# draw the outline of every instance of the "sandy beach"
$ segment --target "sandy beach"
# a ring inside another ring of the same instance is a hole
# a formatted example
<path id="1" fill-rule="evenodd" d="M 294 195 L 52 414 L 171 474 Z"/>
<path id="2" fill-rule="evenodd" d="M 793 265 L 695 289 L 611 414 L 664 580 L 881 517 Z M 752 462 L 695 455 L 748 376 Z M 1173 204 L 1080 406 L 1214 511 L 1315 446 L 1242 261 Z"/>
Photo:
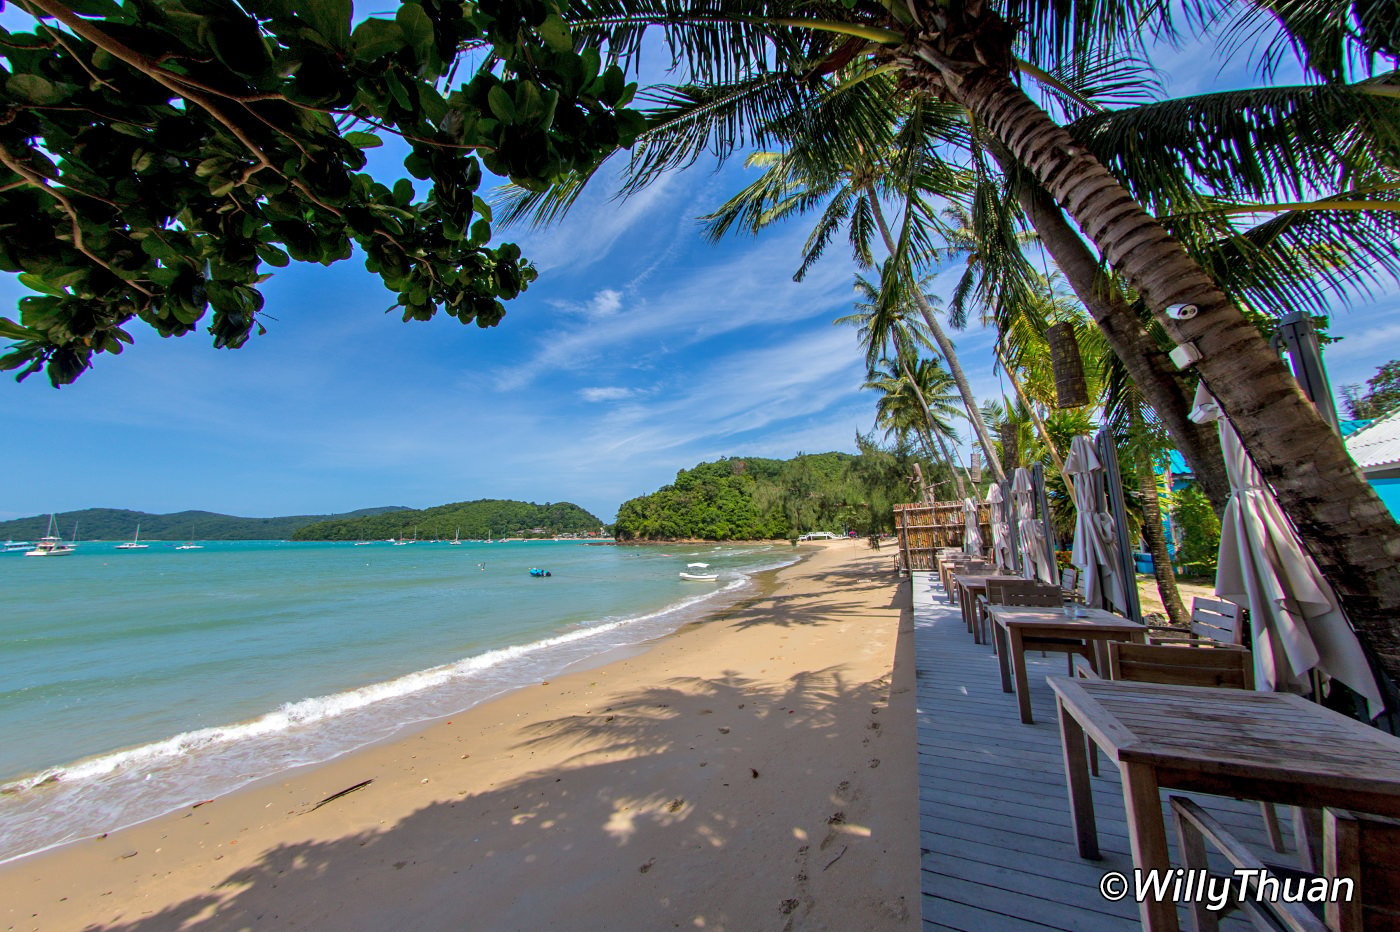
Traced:
<path id="1" fill-rule="evenodd" d="M 914 929 L 920 920 L 911 620 L 885 553 L 842 540 L 813 548 L 808 559 L 771 575 L 761 594 L 649 645 L 648 649 L 519 690 L 404 736 L 145 823 L 0 866 L 0 920 L 8 930 L 334 929 L 338 930 L 725 929 Z"/>

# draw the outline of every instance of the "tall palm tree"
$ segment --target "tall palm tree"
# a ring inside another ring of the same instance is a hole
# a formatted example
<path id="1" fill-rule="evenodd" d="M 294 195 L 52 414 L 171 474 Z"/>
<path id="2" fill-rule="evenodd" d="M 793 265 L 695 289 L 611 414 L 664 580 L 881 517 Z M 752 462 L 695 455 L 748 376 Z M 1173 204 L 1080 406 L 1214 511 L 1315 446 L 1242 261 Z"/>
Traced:
<path id="1" fill-rule="evenodd" d="M 874 371 L 862 388 L 881 391 L 876 408 L 876 425 L 887 437 L 906 438 L 911 434 L 918 437 L 931 460 L 941 459 L 947 466 L 960 498 L 966 497 L 968 493 L 957 463 L 949 451 L 946 441 L 957 438 L 950 419 L 959 416 L 956 388 L 949 374 L 933 358 L 895 362 L 885 361 L 888 368 Z"/>
<path id="2" fill-rule="evenodd" d="M 961 498 L 966 496 L 966 489 L 946 445 L 945 437 L 956 436 L 946 425 L 947 410 L 938 412 L 944 417 L 936 417 L 930 400 L 924 393 L 919 371 L 922 362 L 917 357 L 919 347 L 933 348 L 928 333 L 909 312 L 912 296 L 906 279 L 895 271 L 895 264 L 893 258 L 881 265 L 881 280 L 878 285 L 861 276 L 857 277 L 855 287 L 861 298 L 855 305 L 856 313 L 839 318 L 835 323 L 856 325 L 865 352 L 868 376 L 867 387 L 886 388 L 886 398 L 891 394 L 889 385 L 876 385 L 879 362 L 892 360 L 900 381 L 921 409 L 926 427 L 927 439 L 937 442 L 953 474 Z M 912 289 L 926 300 L 920 287 Z M 931 368 L 925 377 L 933 377 Z"/>
<path id="3" fill-rule="evenodd" d="M 647 27 L 661 26 L 676 56 L 686 61 L 702 85 L 732 89 L 745 80 L 772 92 L 750 111 L 749 128 L 772 118 L 806 119 L 791 106 L 803 83 L 823 86 L 826 76 L 841 71 L 842 87 L 896 74 L 904 94 L 920 93 L 962 107 L 993 143 L 987 148 L 1007 172 L 1024 174 L 1054 203 L 1123 279 L 1173 343 L 1192 343 L 1202 355 L 1195 367 L 1214 392 L 1264 477 L 1344 601 L 1353 620 L 1393 674 L 1400 678 L 1400 626 L 1391 621 L 1400 605 L 1400 529 L 1252 322 L 1224 290 L 1096 156 L 1026 95 L 1014 78 L 1026 75 L 1053 86 L 1055 66 L 1081 70 L 1110 49 L 1138 49 L 1141 25 L 1168 8 L 1149 0 L 1066 9 L 1049 0 L 843 4 L 709 0 L 699 12 L 670 0 L 582 0 L 572 7 L 578 34 L 626 58 L 637 52 Z M 1282 17 L 1286 30 L 1316 71 L 1327 56 L 1313 51 L 1348 47 L 1348 17 Z M 1110 301 L 1096 319 L 1138 363 L 1156 355 L 1130 302 Z M 686 145 L 658 155 L 643 148 L 640 177 L 686 160 L 702 149 L 706 134 L 693 134 Z M 1069 224 L 1041 236 L 1070 252 L 1088 247 Z M 1156 368 L 1145 362 L 1134 378 L 1154 380 L 1152 390 L 1176 381 L 1158 360 Z M 1032 222 L 1054 224 L 1053 211 L 1031 211 Z M 1378 107 L 1395 105 L 1383 88 L 1370 103 Z M 1077 290 L 1095 277 L 1068 273 Z M 1075 88 L 1060 81 L 1064 98 L 1074 100 Z M 1211 3 L 1188 0 L 1202 13 Z M 1382 54 L 1394 57 L 1395 50 L 1381 42 Z M 798 78 L 781 88 L 783 75 Z M 723 99 L 717 89 L 708 106 Z"/>
<path id="4" fill-rule="evenodd" d="M 899 240 L 908 236 L 917 213 L 906 199 L 901 238 L 896 238 L 885 215 L 881 194 L 899 196 L 901 192 L 890 190 L 888 172 L 873 155 L 856 151 L 841 165 L 817 163 L 799 146 L 782 153 L 762 152 L 749 156 L 748 165 L 764 167 L 763 174 L 705 217 L 707 234 L 714 240 L 737 228 L 756 234 L 772 223 L 795 214 L 820 209 L 819 219 L 807 241 L 802 264 L 796 276 L 799 280 L 822 253 L 836 230 L 847 225 L 855 258 L 868 263 L 873 252 L 871 239 L 876 233 L 893 261 L 890 267 L 920 315 L 958 389 L 964 408 L 996 479 L 1005 479 L 995 458 L 995 449 L 953 342 L 940 323 L 938 309 L 927 299 L 908 260 L 909 248 Z M 917 136 L 933 122 L 914 118 L 891 143 L 919 148 L 917 139 L 902 139 L 912 128 Z M 959 179 L 945 166 L 931 161 L 922 167 L 924 177 L 942 175 L 946 184 L 955 185 Z M 925 116 L 917 107 L 915 117 Z"/>

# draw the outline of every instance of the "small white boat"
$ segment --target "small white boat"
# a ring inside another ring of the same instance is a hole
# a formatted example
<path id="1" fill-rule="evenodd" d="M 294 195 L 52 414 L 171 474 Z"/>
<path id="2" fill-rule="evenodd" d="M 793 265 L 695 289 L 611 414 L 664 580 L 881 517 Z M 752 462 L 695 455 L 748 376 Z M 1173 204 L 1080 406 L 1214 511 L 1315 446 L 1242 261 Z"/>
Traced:
<path id="1" fill-rule="evenodd" d="M 454 536 L 454 539 L 448 542 L 451 545 L 458 546 L 462 543 L 460 539 L 460 528 L 458 527 Z"/>
<path id="2" fill-rule="evenodd" d="M 139 536 L 140 524 L 138 523 L 133 540 L 117 545 L 115 549 L 122 550 L 148 549 L 149 545 L 140 543 Z"/>
<path id="3" fill-rule="evenodd" d="M 49 556 L 68 555 L 74 552 L 74 547 L 63 542 L 60 537 L 56 535 L 56 523 L 55 516 L 51 514 L 50 522 L 47 534 L 39 540 L 33 549 L 25 552 L 25 556 Z"/>
<path id="4" fill-rule="evenodd" d="M 3 552 L 18 552 L 27 551 L 35 545 L 29 541 L 7 539 L 4 543 L 3 548 Z"/>
<path id="5" fill-rule="evenodd" d="M 679 573 L 680 579 L 691 581 L 714 581 L 718 579 L 718 574 L 703 572 L 709 568 L 709 563 L 697 562 L 687 563 L 687 571 Z"/>
<path id="6" fill-rule="evenodd" d="M 354 543 L 354 546 L 362 546 L 369 545 L 375 542 L 372 541 L 359 541 Z"/>
<path id="7" fill-rule="evenodd" d="M 186 544 L 176 546 L 174 549 L 179 550 L 195 550 L 204 549 L 203 546 L 195 543 L 193 537 L 193 528 L 192 526 L 190 538 Z"/>

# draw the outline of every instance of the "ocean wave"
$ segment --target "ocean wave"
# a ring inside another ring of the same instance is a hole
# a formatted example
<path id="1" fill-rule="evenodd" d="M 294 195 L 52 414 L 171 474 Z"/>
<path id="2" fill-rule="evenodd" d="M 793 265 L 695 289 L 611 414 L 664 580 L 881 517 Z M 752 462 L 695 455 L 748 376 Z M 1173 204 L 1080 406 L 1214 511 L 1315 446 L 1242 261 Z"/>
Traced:
<path id="1" fill-rule="evenodd" d="M 458 712 L 598 654 L 664 635 L 711 602 L 732 598 L 751 582 L 751 574 L 791 564 L 796 559 L 743 568 L 719 587 L 672 602 L 659 609 L 620 618 L 608 618 L 532 642 L 490 650 L 449 663 L 333 694 L 290 702 L 250 720 L 189 731 L 161 740 L 52 768 L 0 785 L 0 863 L 79 838 L 144 821 L 196 801 L 223 794 L 291 767 L 326 761 L 393 735 L 404 728 Z"/>

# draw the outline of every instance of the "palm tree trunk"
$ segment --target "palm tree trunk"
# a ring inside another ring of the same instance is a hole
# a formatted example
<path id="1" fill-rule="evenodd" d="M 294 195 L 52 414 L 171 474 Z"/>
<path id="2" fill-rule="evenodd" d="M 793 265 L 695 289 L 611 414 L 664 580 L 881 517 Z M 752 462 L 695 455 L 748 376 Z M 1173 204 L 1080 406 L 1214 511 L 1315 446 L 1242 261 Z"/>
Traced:
<path id="1" fill-rule="evenodd" d="M 900 358 L 898 362 L 905 378 L 919 403 L 928 426 L 927 433 L 936 437 L 945 457 L 948 458 L 948 452 L 941 436 L 938 432 L 932 415 L 917 381 L 904 359 Z M 962 479 L 957 473 L 956 465 L 949 458 L 949 466 L 957 485 L 960 498 L 966 495 Z M 897 350 L 896 356 L 903 356 Z"/>
<path id="2" fill-rule="evenodd" d="M 1135 461 L 1140 499 L 1143 512 L 1143 534 L 1153 559 L 1154 575 L 1159 593 L 1171 624 L 1190 630 L 1190 617 L 1181 598 L 1167 546 L 1162 519 L 1160 498 L 1157 489 L 1157 478 L 1151 453 L 1143 439 L 1141 416 L 1136 403 L 1132 401 L 1129 414 L 1130 441 Z"/>
<path id="3" fill-rule="evenodd" d="M 941 53 L 960 37 L 945 35 L 917 46 L 916 54 L 941 72 L 941 90 L 971 111 L 1064 209 L 1109 263 L 1141 296 L 1176 344 L 1193 343 L 1202 356 L 1195 366 L 1239 434 L 1246 450 L 1338 595 L 1355 629 L 1394 680 L 1400 678 L 1400 527 L 1351 460 L 1339 436 L 1330 429 L 1260 333 L 1174 239 L 1117 182 L 1110 173 L 1041 110 L 1006 75 L 977 62 L 959 61 Z M 1165 310 L 1176 305 L 1194 305 L 1198 313 L 1188 320 L 1174 320 Z"/>
<path id="4" fill-rule="evenodd" d="M 1111 349 L 1123 364 L 1136 387 L 1161 420 L 1216 512 L 1222 514 L 1229 497 L 1229 486 L 1216 430 L 1210 425 L 1197 425 L 1188 418 L 1192 407 L 1189 379 L 1171 364 L 1127 302 L 1111 288 L 1100 263 L 1065 219 L 1058 205 L 1040 189 L 1022 185 L 1019 200 L 1042 243 L 1079 298 L 1093 316 Z M 998 146 L 993 148 L 1005 171 L 1013 167 L 1005 150 Z"/>
<path id="5" fill-rule="evenodd" d="M 935 313 L 915 281 L 911 290 L 922 315 L 940 350 L 962 398 L 968 417 L 975 429 L 989 465 L 997 481 L 1002 481 L 1006 478 L 996 457 L 993 444 L 953 345 L 938 321 Z M 866 193 L 886 247 L 891 256 L 895 255 L 896 245 L 887 225 L 873 185 L 867 184 Z"/>
<path id="6" fill-rule="evenodd" d="M 999 344 L 994 343 L 994 352 L 1003 369 L 1012 383 L 1019 399 L 1026 409 L 1054 464 L 1063 479 L 1067 491 L 1072 497 L 1074 490 L 1072 479 L 1066 474 L 1064 462 L 1049 433 L 1047 428 L 1031 400 L 1026 394 L 1012 368 L 1003 355 Z"/>

